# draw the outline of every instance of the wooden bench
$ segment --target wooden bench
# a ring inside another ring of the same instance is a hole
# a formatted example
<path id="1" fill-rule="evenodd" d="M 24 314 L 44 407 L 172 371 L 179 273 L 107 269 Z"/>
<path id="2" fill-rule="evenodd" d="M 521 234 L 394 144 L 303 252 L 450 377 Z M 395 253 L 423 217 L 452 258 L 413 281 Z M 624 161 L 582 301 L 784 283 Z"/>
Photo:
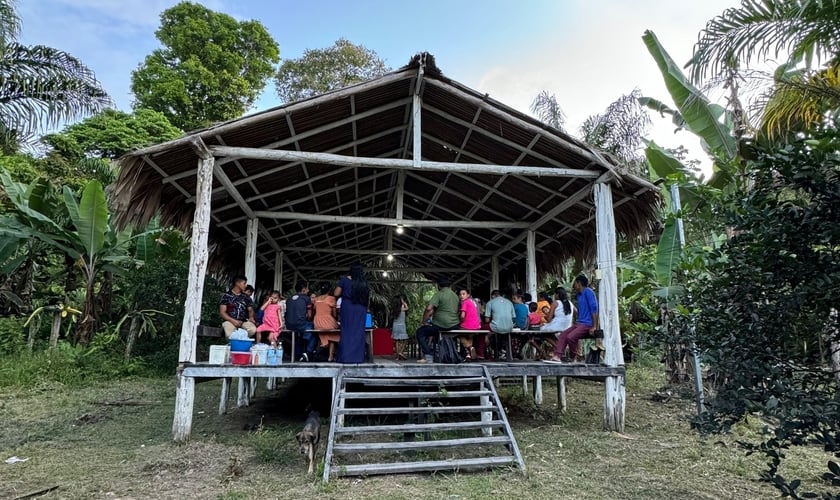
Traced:
<path id="1" fill-rule="evenodd" d="M 507 336 L 508 346 L 506 358 L 507 362 L 512 360 L 512 339 L 513 335 L 541 335 L 539 336 L 555 335 L 558 331 L 523 330 L 515 329 L 510 333 L 499 333 L 488 329 L 472 330 L 455 329 L 453 330 L 446 330 L 440 331 L 440 335 L 455 336 L 464 336 L 477 334 L 486 336 L 491 334 Z"/>

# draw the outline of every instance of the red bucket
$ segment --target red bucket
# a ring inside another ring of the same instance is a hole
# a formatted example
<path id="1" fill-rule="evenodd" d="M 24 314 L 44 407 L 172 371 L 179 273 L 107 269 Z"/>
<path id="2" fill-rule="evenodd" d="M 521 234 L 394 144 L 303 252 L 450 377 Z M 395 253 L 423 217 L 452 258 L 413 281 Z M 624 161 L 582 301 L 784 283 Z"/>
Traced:
<path id="1" fill-rule="evenodd" d="M 387 328 L 378 328 L 373 330 L 373 354 L 379 356 L 388 355 L 393 354 L 393 342 L 391 338 L 391 329 Z"/>
<path id="2" fill-rule="evenodd" d="M 231 364 L 238 365 L 247 365 L 251 364 L 251 352 L 241 352 L 231 351 L 230 356 L 231 354 Z"/>

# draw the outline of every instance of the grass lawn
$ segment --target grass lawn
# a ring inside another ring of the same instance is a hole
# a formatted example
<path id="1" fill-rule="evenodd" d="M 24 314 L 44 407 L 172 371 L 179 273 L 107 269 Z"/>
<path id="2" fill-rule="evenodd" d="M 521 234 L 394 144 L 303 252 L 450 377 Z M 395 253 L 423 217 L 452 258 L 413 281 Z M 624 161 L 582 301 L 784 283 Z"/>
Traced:
<path id="1" fill-rule="evenodd" d="M 175 390 L 173 377 L 122 379 L 80 387 L 66 387 L 53 383 L 27 388 L 0 388 L 0 461 L 15 455 L 29 460 L 11 465 L 0 462 L 0 498 L 14 498 L 55 486 L 59 487 L 39 498 L 191 498 L 226 499 L 369 498 L 410 499 L 525 498 L 544 499 L 567 498 L 765 498 L 779 496 L 774 487 L 756 480 L 763 467 L 762 457 L 746 456 L 734 441 L 754 437 L 756 430 L 745 424 L 735 436 L 702 437 L 692 431 L 685 417 L 693 410 L 691 401 L 675 398 L 662 402 L 650 397 L 663 382 L 654 370 L 632 367 L 628 369 L 626 435 L 602 431 L 602 384 L 578 380 L 569 383 L 569 412 L 557 413 L 554 386 L 545 386 L 546 403 L 538 408 L 513 387 L 503 391 L 511 422 L 528 469 L 526 477 L 516 470 L 496 470 L 491 472 L 336 479 L 322 485 L 319 476 L 308 476 L 294 438 L 304 422 L 306 403 L 328 404 L 329 383 L 288 384 L 274 393 L 267 393 L 262 382 L 252 407 L 231 409 L 225 417 L 217 414 L 220 381 L 198 384 L 192 440 L 182 447 L 172 443 L 170 434 Z M 826 491 L 819 478 L 830 455 L 816 449 L 793 449 L 781 472 L 788 478 L 803 478 L 803 490 Z M 261 431 L 242 430 L 262 423 Z"/>

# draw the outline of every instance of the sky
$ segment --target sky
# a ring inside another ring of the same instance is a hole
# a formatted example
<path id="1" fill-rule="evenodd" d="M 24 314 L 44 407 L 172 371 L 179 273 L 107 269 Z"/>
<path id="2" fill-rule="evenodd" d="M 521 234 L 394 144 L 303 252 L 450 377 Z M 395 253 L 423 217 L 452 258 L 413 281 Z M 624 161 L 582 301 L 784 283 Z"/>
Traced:
<path id="1" fill-rule="evenodd" d="M 708 20 L 741 3 L 737 0 L 430 0 L 419 2 L 392 0 L 206 0 L 198 2 L 241 20 L 256 19 L 263 23 L 279 44 L 281 59 L 299 58 L 306 48 L 326 48 L 342 36 L 377 52 L 392 69 L 406 64 L 412 55 L 424 51 L 430 52 L 445 75 L 525 113 L 536 95 L 543 89 L 555 94 L 567 118 L 566 128 L 574 134 L 587 116 L 603 112 L 612 101 L 638 87 L 644 95 L 671 102 L 659 71 L 640 38 L 646 29 L 653 30 L 678 65 L 689 60 L 697 36 Z M 21 42 L 48 45 L 71 53 L 91 68 L 121 110 L 131 109 L 130 74 L 159 44 L 154 36 L 160 13 L 178 0 L 20 0 L 17 7 L 23 23 Z M 695 158 L 703 158 L 697 142 L 687 131 L 675 135 L 669 119 L 653 116 L 654 125 L 648 137 L 669 148 L 684 144 Z M 270 82 L 252 111 L 264 110 L 279 104 Z"/>

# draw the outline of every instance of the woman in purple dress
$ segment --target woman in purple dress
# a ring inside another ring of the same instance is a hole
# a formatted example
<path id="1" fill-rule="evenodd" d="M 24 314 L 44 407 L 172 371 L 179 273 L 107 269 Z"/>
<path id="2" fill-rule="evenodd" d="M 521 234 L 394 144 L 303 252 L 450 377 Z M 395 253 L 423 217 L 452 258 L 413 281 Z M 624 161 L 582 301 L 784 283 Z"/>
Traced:
<path id="1" fill-rule="evenodd" d="M 340 313 L 340 338 L 337 361 L 343 363 L 363 363 L 365 359 L 365 321 L 368 308 L 370 291 L 361 262 L 356 262 L 350 266 L 349 275 L 341 278 L 335 291 L 335 296 L 342 298 Z"/>

